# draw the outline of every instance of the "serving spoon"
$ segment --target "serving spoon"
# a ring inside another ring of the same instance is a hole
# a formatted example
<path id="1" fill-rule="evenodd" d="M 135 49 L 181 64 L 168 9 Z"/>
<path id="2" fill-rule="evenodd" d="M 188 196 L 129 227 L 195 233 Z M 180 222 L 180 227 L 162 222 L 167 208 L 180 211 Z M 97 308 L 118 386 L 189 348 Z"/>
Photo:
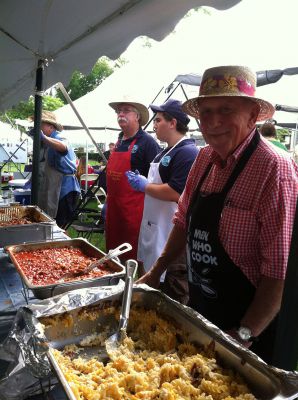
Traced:
<path id="1" fill-rule="evenodd" d="M 90 263 L 86 268 L 73 272 L 69 272 L 63 275 L 59 280 L 60 284 L 64 282 L 65 278 L 71 278 L 87 274 L 88 273 L 94 269 L 97 268 L 103 264 L 107 261 L 131 250 L 132 246 L 128 243 L 124 243 L 114 249 L 112 249 L 103 257 Z"/>

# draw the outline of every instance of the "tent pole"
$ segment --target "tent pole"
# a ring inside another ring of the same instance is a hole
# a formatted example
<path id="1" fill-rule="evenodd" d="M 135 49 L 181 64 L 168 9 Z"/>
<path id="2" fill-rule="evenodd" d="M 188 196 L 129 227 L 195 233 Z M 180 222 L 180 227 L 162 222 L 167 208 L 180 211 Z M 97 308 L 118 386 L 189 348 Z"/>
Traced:
<path id="1" fill-rule="evenodd" d="M 295 218 L 293 228 L 290 251 L 288 261 L 286 277 L 281 306 L 277 329 L 274 351 L 273 365 L 279 368 L 291 371 L 296 371 L 298 359 L 298 314 L 297 310 L 298 300 L 298 292 L 297 288 L 298 284 L 298 271 L 297 267 L 298 251 L 298 201 L 297 201 Z"/>
<path id="2" fill-rule="evenodd" d="M 88 140 L 86 137 L 86 155 L 85 157 L 86 161 L 85 172 L 86 176 L 85 183 L 85 193 L 87 192 L 88 186 L 88 181 L 87 177 L 88 173 L 88 164 L 89 160 L 88 147 Z"/>
<path id="3" fill-rule="evenodd" d="M 40 151 L 40 138 L 41 124 L 42 102 L 43 78 L 43 73 L 45 62 L 45 60 L 39 59 L 37 68 L 36 73 L 35 99 L 34 116 L 34 124 L 33 147 L 33 157 L 32 180 L 31 204 L 38 205 L 39 181 L 39 173 Z"/>
<path id="4" fill-rule="evenodd" d="M 180 85 L 180 83 L 179 83 L 168 96 L 164 102 L 166 102 L 172 95 Z M 147 128 L 150 124 L 154 118 L 155 116 L 155 114 L 154 114 L 144 127 L 143 129 L 146 130 Z M 162 89 L 161 89 L 158 94 L 160 93 Z M 158 95 L 154 98 L 156 99 Z"/>
<path id="5" fill-rule="evenodd" d="M 61 91 L 70 106 L 81 123 L 86 132 L 95 146 L 100 156 L 103 161 L 104 165 L 107 165 L 107 160 L 105 156 L 97 143 L 94 139 L 90 132 L 89 128 L 86 125 L 76 108 L 68 94 L 63 85 L 60 81 L 56 84 Z"/>
<path id="6" fill-rule="evenodd" d="M 163 85 L 157 94 L 151 102 L 151 104 L 154 104 L 155 100 L 157 99 L 159 95 L 162 91 L 164 87 Z"/>
<path id="7" fill-rule="evenodd" d="M 184 88 L 182 84 L 180 85 L 182 86 L 180 86 L 183 93 L 187 101 L 188 100 L 189 100 Z M 200 131 L 200 125 L 199 120 L 195 118 L 197 124 Z"/>

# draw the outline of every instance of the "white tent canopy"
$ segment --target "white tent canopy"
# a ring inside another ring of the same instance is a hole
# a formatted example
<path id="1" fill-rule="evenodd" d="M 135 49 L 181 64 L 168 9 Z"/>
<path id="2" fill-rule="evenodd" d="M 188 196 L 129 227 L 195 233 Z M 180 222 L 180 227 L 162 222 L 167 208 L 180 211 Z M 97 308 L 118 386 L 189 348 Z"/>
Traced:
<path id="1" fill-rule="evenodd" d="M 149 49 L 147 54 L 143 55 L 141 59 L 123 66 L 121 69 L 117 70 L 100 85 L 94 90 L 74 102 L 75 106 L 88 127 L 118 128 L 115 112 L 108 104 L 109 102 L 116 101 L 126 98 L 143 104 L 147 106 L 153 101 L 161 89 L 162 90 L 155 102 L 163 103 L 167 95 L 162 88 L 167 87 L 175 77 L 176 71 L 178 67 L 173 68 L 169 65 L 163 65 L 155 61 L 158 57 L 159 49 L 151 51 Z M 69 105 L 67 105 L 55 111 L 55 113 L 62 125 L 75 126 L 80 126 L 80 122 Z M 180 90 L 175 95 L 185 99 Z"/>
<path id="2" fill-rule="evenodd" d="M 19 140 L 19 139 L 21 135 L 20 131 L 19 131 L 11 126 L 11 125 L 7 123 L 2 123 L 4 122 L 0 121 L 0 138 L 3 139 L 12 139 L 16 141 Z"/>
<path id="3" fill-rule="evenodd" d="M 116 117 L 114 110 L 107 104 L 112 101 L 118 101 L 125 97 L 129 98 L 133 101 L 140 102 L 147 106 L 158 96 L 154 102 L 159 105 L 166 99 L 169 93 L 165 93 L 165 89 L 171 84 L 177 75 L 196 67 L 196 60 L 190 57 L 179 63 L 173 63 L 168 55 L 164 56 L 164 47 L 166 47 L 166 43 L 161 43 L 157 48 L 142 56 L 142 59 L 128 64 L 117 70 L 100 85 L 94 90 L 74 102 L 74 104 L 88 127 L 107 128 L 106 132 L 113 138 L 116 134 L 108 129 L 109 128 L 118 128 Z M 297 97 L 298 83 L 298 75 L 294 76 L 284 76 L 278 82 L 257 88 L 257 96 L 270 101 L 273 105 L 282 104 L 293 106 L 298 105 Z M 62 125 L 71 126 L 81 126 L 79 121 L 69 105 L 66 105 L 55 111 L 56 116 Z M 276 111 L 274 117 L 281 126 L 284 123 L 296 123 L 298 118 L 298 114 L 281 111 Z M 182 84 L 189 98 L 194 97 L 198 95 L 199 87 Z M 181 89 L 178 87 L 172 96 L 185 102 L 185 97 Z M 197 129 L 197 123 L 192 119 L 190 126 L 191 129 Z M 195 71 L 201 74 L 204 71 Z"/>
<path id="4" fill-rule="evenodd" d="M 0 110 L 4 110 L 33 94 L 35 88 L 35 134 L 33 147 L 32 202 L 38 202 L 38 183 L 40 139 L 37 133 L 40 129 L 41 107 L 41 96 L 43 88 L 49 88 L 58 81 L 67 84 L 74 69 L 79 70 L 83 73 L 90 71 L 95 62 L 100 56 L 105 55 L 111 58 L 117 58 L 134 38 L 140 35 L 146 35 L 160 40 L 175 27 L 177 23 L 191 8 L 206 5 L 213 6 L 219 9 L 226 9 L 236 4 L 241 0 L 115 0 L 111 1 L 99 0 L 90 0 L 86 3 L 80 0 L 27 0 L 23 2 L 16 0 L 2 0 L 0 4 L 0 62 L 1 68 L 0 91 Z"/>
<path id="5" fill-rule="evenodd" d="M 290 57 L 284 57 L 280 61 L 270 54 L 265 58 L 260 56 L 261 48 L 255 48 L 256 58 L 247 50 L 254 39 L 253 32 L 244 33 L 241 37 L 241 47 L 237 52 L 233 46 L 218 46 L 218 34 L 224 25 L 223 39 L 225 43 L 234 43 L 235 37 L 235 32 L 241 30 L 243 21 L 239 19 L 239 9 L 245 16 L 249 10 L 249 2 L 242 1 L 237 6 L 223 12 L 212 10 L 212 15 L 197 13 L 189 18 L 184 18 L 176 29 L 177 34 L 170 35 L 160 43 L 155 43 L 153 47 L 137 53 L 134 61 L 117 70 L 96 89 L 74 102 L 86 125 L 92 127 L 118 128 L 114 111 L 108 106 L 109 102 L 119 100 L 125 96 L 131 97 L 147 106 L 152 102 L 162 87 L 166 87 L 180 74 L 195 73 L 201 75 L 206 68 L 216 65 L 239 64 L 248 65 L 256 71 L 279 69 L 283 70 L 298 65 L 297 58 L 292 52 Z M 297 106 L 298 75 L 282 76 L 278 82 L 260 87 L 257 91 L 259 96 L 269 100 L 274 104 Z M 81 126 L 77 118 L 69 106 L 65 106 L 55 112 L 62 124 L 73 126 Z M 297 116 L 291 113 L 277 112 L 276 117 L 280 123 L 291 121 Z M 195 97 L 198 93 L 199 87 L 187 86 L 186 90 L 189 97 Z M 167 94 L 162 91 L 154 102 L 159 103 L 166 99 Z M 180 88 L 172 96 L 179 99 L 186 100 Z M 262 8 L 260 3 L 260 13 L 267 12 L 266 5 Z M 191 128 L 196 130 L 197 126 L 195 121 L 191 121 Z M 200 32 L 207 35 L 205 39 L 200 40 Z M 288 61 L 284 65 L 284 59 Z M 272 45 L 270 41 L 268 48 Z M 260 19 L 264 14 L 260 14 Z"/>
<path id="6" fill-rule="evenodd" d="M 86 2 L 79 0 L 28 0 L 21 2 L 17 0 L 2 0 L 0 4 L 0 59 L 1 69 L 0 92 L 0 109 L 4 110 L 33 94 L 35 82 L 35 74 L 38 61 L 43 59 L 45 71 L 45 87 L 48 88 L 59 81 L 67 83 L 74 69 L 87 73 L 102 54 L 114 59 L 120 55 L 134 38 L 140 35 L 147 35 L 161 41 L 174 28 L 177 23 L 191 8 L 206 5 L 221 9 L 225 9 L 234 5 L 241 0 L 115 0 L 111 1 L 101 0 L 90 0 Z"/>

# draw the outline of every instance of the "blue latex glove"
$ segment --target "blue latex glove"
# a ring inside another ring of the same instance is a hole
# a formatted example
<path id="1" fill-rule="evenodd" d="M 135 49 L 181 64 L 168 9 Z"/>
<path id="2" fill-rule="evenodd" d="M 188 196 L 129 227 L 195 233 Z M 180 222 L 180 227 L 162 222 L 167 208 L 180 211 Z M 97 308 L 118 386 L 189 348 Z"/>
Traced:
<path id="1" fill-rule="evenodd" d="M 148 180 L 145 176 L 141 175 L 140 175 L 138 170 L 134 171 L 136 172 L 131 171 L 127 171 L 126 174 L 128 181 L 128 182 L 133 189 L 137 191 L 145 192 L 145 189 L 148 184 Z"/>
<path id="2" fill-rule="evenodd" d="M 132 185 L 134 184 L 135 174 L 133 171 L 126 171 L 125 174 L 128 180 L 128 183 L 132 186 L 130 187 L 134 187 Z"/>

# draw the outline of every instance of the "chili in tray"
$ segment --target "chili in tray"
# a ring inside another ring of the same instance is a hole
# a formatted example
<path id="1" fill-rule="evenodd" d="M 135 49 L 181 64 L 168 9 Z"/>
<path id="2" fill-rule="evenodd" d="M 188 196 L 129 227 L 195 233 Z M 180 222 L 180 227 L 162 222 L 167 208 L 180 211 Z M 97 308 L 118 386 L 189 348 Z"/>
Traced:
<path id="1" fill-rule="evenodd" d="M 34 285 L 41 286 L 57 283 L 63 276 L 64 282 L 84 279 L 97 278 L 114 272 L 109 267 L 107 263 L 105 263 L 98 268 L 96 268 L 86 274 L 75 277 L 65 278 L 65 274 L 72 272 L 73 274 L 83 270 L 92 262 L 98 259 L 84 254 L 81 249 L 73 247 L 62 247 L 60 248 L 55 248 L 41 249 L 30 251 L 21 251 L 14 254 L 15 258 L 27 279 Z"/>

